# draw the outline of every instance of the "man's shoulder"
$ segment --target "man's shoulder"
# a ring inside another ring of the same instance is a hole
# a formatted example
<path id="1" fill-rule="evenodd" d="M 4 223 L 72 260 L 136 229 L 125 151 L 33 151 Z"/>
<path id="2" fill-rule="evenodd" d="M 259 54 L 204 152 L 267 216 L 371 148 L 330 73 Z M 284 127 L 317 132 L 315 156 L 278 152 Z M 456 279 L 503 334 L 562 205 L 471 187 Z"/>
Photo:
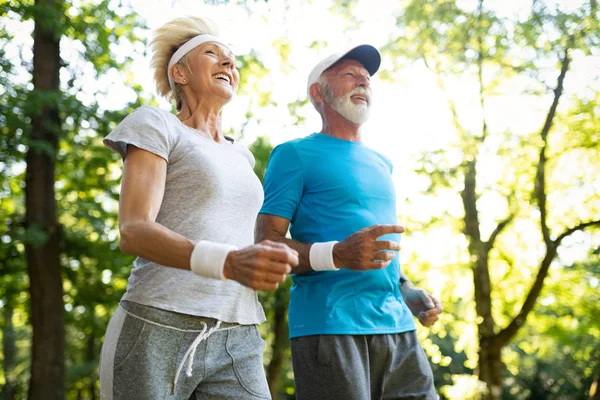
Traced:
<path id="1" fill-rule="evenodd" d="M 276 146 L 274 150 L 279 152 L 292 153 L 300 154 L 301 150 L 313 147 L 315 146 L 314 134 L 312 134 L 301 138 L 298 138 L 284 142 Z"/>
<path id="2" fill-rule="evenodd" d="M 278 147 L 284 146 L 289 147 L 295 148 L 299 146 L 308 144 L 314 142 L 314 140 L 315 134 L 313 133 L 303 137 L 294 139 L 284 142 L 277 146 Z"/>

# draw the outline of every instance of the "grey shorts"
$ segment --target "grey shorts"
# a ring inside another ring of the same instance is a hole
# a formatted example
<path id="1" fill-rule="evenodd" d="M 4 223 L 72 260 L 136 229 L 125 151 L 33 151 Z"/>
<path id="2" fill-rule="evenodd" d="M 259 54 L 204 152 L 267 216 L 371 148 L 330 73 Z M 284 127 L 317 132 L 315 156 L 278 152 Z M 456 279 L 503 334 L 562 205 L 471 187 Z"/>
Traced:
<path id="1" fill-rule="evenodd" d="M 431 367 L 414 331 L 396 334 L 368 335 L 320 335 L 300 337 L 291 340 L 292 357 L 296 388 L 296 400 L 348 400 L 405 399 L 434 400 L 438 398 L 435 391 Z"/>
<path id="2" fill-rule="evenodd" d="M 271 399 L 265 376 L 262 359 L 265 344 L 255 325 L 243 325 L 220 323 L 213 319 L 185 315 L 124 301 L 113 315 L 108 326 L 102 350 L 100 368 L 101 400 L 139 400 L 167 399 L 171 400 L 206 399 Z"/>

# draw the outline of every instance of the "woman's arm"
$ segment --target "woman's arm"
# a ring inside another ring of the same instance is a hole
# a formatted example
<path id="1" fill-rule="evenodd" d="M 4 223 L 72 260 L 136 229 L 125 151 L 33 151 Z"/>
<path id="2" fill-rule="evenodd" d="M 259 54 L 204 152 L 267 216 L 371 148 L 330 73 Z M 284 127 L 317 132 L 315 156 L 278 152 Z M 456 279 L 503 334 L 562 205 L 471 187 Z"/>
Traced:
<path id="1" fill-rule="evenodd" d="M 182 269 L 190 269 L 190 259 L 194 246 L 192 241 L 179 234 L 174 232 L 155 222 L 158 213 L 163 199 L 166 177 L 167 163 L 163 158 L 129 144 L 124 164 L 124 170 L 119 207 L 119 222 L 121 238 L 120 247 L 122 252 L 150 260 L 159 264 Z"/>

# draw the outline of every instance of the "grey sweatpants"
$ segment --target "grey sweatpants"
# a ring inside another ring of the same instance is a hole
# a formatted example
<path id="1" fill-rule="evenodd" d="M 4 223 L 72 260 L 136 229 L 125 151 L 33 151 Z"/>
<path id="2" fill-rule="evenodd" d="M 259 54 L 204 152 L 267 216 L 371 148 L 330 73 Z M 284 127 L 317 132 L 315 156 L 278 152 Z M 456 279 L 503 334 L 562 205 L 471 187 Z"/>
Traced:
<path id="1" fill-rule="evenodd" d="M 405 399 L 434 400 L 438 398 L 435 392 L 431 367 L 414 331 L 397 334 L 367 335 L 320 335 L 300 337 L 291 339 L 292 357 L 297 400 L 352 400 Z"/>
<path id="2" fill-rule="evenodd" d="M 123 302 L 112 317 L 107 330 L 102 350 L 100 370 L 101 390 L 101 400 L 155 400 L 271 399 L 263 368 L 262 359 L 265 344 L 254 325 L 219 324 L 213 319 L 180 314 L 130 302 Z M 198 342 L 195 352 L 193 345 Z"/>

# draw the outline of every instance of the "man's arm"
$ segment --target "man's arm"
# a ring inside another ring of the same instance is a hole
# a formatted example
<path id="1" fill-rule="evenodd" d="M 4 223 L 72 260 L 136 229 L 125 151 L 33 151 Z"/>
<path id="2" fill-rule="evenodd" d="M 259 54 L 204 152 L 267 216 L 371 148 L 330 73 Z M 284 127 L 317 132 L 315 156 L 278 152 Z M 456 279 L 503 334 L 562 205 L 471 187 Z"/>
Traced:
<path id="1" fill-rule="evenodd" d="M 292 268 L 292 273 L 296 274 L 310 272 L 314 270 L 310 267 L 309 255 L 311 244 L 304 243 L 291 239 L 285 238 L 289 227 L 290 221 L 282 217 L 265 214 L 259 214 L 257 220 L 255 231 L 255 242 L 258 243 L 264 240 L 269 240 L 283 243 L 297 251 L 299 262 L 296 266 Z"/>
<path id="2" fill-rule="evenodd" d="M 387 267 L 396 255 L 393 251 L 398 251 L 400 247 L 399 243 L 387 240 L 376 240 L 381 236 L 392 233 L 404 233 L 404 227 L 397 225 L 373 225 L 355 233 L 333 246 L 333 260 L 336 267 L 357 270 L 381 269 Z M 284 243 L 298 252 L 299 262 L 297 266 L 293 267 L 292 273 L 304 273 L 313 271 L 310 262 L 310 251 L 312 244 L 285 238 L 291 221 L 281 217 L 267 214 L 259 214 L 257 221 L 255 235 L 255 241 L 269 240 Z"/>
<path id="3" fill-rule="evenodd" d="M 439 319 L 439 315 L 443 310 L 441 303 L 433 296 L 423 289 L 416 288 L 403 272 L 400 276 L 400 290 L 407 305 L 414 316 L 418 318 L 420 322 L 423 326 L 430 327 Z"/>

